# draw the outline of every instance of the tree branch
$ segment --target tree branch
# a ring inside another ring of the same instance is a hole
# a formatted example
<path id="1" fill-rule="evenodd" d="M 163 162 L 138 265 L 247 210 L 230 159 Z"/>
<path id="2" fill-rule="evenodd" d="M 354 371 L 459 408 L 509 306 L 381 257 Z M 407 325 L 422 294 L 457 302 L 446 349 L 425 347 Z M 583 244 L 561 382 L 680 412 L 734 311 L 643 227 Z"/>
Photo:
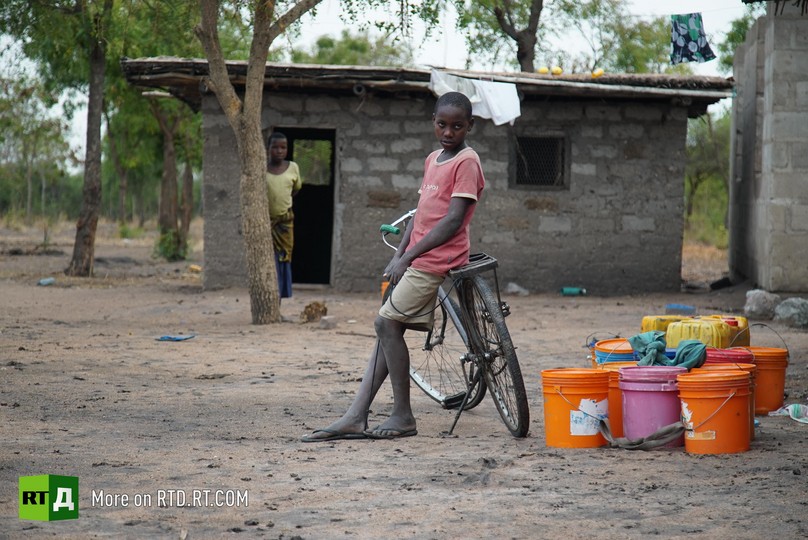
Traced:
<path id="1" fill-rule="evenodd" d="M 526 30 L 535 35 L 537 31 L 541 13 L 543 9 L 543 0 L 533 0 L 531 5 L 528 25 Z"/>
<path id="2" fill-rule="evenodd" d="M 518 40 L 518 33 L 511 21 L 510 15 L 508 12 L 508 18 L 501 7 L 497 6 L 494 10 L 494 13 L 498 23 L 503 31 L 510 37 L 515 40 Z"/>
<path id="3" fill-rule="evenodd" d="M 300 0 L 283 15 L 274 22 L 270 29 L 268 46 L 282 33 L 288 28 L 288 26 L 296 21 L 324 0 Z"/>

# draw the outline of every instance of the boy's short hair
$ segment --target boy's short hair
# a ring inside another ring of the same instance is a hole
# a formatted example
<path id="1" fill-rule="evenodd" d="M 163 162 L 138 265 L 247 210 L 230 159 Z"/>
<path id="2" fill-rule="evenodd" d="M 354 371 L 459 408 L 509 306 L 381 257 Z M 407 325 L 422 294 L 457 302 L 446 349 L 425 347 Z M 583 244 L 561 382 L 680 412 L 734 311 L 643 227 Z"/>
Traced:
<path id="1" fill-rule="evenodd" d="M 267 146 L 271 146 L 272 142 L 276 140 L 286 140 L 287 138 L 285 134 L 281 132 L 277 131 L 273 131 L 270 135 L 267 142 Z"/>
<path id="2" fill-rule="evenodd" d="M 441 106 L 452 106 L 464 110 L 468 119 L 472 119 L 472 105 L 468 97 L 459 92 L 452 91 L 445 93 L 438 98 L 435 108 L 435 113 Z"/>

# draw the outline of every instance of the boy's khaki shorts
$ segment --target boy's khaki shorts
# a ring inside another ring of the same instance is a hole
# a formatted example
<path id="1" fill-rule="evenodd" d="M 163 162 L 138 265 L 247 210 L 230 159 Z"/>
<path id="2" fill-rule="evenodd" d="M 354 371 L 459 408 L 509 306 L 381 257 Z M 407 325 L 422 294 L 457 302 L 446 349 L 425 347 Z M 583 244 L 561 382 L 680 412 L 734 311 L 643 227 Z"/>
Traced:
<path id="1" fill-rule="evenodd" d="M 431 273 L 409 267 L 397 285 L 393 288 L 390 296 L 378 312 L 381 317 L 401 322 L 408 328 L 425 331 L 431 329 L 433 321 L 438 289 L 444 280 L 444 276 Z"/>

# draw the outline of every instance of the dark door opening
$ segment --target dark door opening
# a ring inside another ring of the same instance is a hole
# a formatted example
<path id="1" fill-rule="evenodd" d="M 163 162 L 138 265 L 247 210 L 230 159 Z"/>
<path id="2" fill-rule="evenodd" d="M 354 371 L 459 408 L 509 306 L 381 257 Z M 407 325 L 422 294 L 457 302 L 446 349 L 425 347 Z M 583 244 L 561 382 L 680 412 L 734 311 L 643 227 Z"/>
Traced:
<path id="1" fill-rule="evenodd" d="M 303 186 L 293 200 L 294 222 L 294 246 L 292 258 L 292 274 L 294 283 L 320 284 L 330 284 L 331 271 L 334 200 L 334 183 L 335 130 L 278 127 L 274 129 L 285 134 L 288 142 L 288 159 L 294 161 L 299 165 Z"/>

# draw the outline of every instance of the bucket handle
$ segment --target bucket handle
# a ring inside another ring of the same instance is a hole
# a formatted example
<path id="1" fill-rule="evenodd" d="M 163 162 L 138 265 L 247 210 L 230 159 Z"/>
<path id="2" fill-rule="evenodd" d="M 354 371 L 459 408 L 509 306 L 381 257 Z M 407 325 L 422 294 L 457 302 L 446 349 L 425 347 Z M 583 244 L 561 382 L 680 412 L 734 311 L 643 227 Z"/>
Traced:
<path id="1" fill-rule="evenodd" d="M 596 334 L 605 334 L 612 338 L 620 338 L 620 334 L 613 334 L 610 332 L 602 331 L 598 331 L 589 334 L 585 339 L 584 348 L 589 348 L 593 346 L 592 341 L 590 341 L 598 335 Z"/>
<path id="2" fill-rule="evenodd" d="M 735 341 L 742 333 L 747 333 L 751 331 L 751 328 L 756 326 L 760 327 L 764 327 L 774 332 L 777 336 L 782 342 L 790 357 L 790 352 L 787 344 L 782 336 L 775 330 L 770 326 L 764 323 L 754 323 L 749 325 L 736 334 L 730 343 L 730 347 L 731 349 Z"/>
<path id="3" fill-rule="evenodd" d="M 714 411 L 703 421 L 695 427 L 691 429 L 686 428 L 686 431 L 694 432 L 701 427 L 706 423 L 713 417 L 727 404 L 729 400 L 735 396 L 737 392 L 733 391 L 721 405 Z"/>
<path id="4" fill-rule="evenodd" d="M 586 416 L 588 416 L 598 422 L 602 420 L 598 417 L 590 414 L 584 411 L 577 407 L 572 403 L 570 401 L 563 393 L 560 386 L 555 386 L 554 389 L 558 395 L 562 397 L 572 408 L 579 412 L 580 412 Z"/>

